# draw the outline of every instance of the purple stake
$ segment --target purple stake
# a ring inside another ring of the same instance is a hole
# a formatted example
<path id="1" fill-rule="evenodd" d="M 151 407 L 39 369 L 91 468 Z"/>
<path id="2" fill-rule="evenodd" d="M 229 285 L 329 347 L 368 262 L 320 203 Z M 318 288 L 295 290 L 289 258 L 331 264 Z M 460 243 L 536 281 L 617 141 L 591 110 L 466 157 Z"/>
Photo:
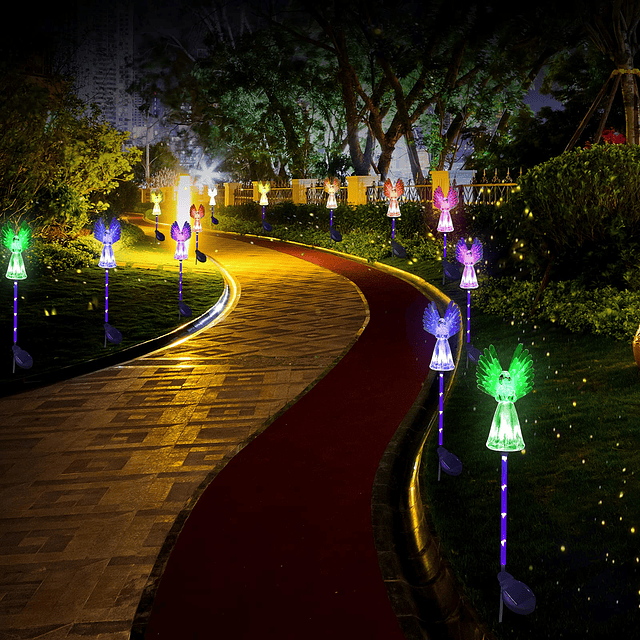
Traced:
<path id="1" fill-rule="evenodd" d="M 443 264 L 443 285 L 445 284 L 445 280 L 444 263 L 446 262 L 447 252 L 447 244 L 446 235 L 447 237 L 446 231 L 445 233 L 443 233 L 444 239 L 444 243 Z"/>
<path id="2" fill-rule="evenodd" d="M 109 269 L 105 269 L 105 324 L 108 323 L 108 283 Z M 108 346 L 107 345 L 107 331 L 105 326 L 105 332 L 104 347 Z"/>
<path id="3" fill-rule="evenodd" d="M 262 208 L 263 210 L 263 223 L 265 219 L 265 206 L 264 204 Z"/>
<path id="4" fill-rule="evenodd" d="M 439 446 L 443 446 L 443 374 L 444 373 L 440 372 L 439 377 Z"/>
<path id="5" fill-rule="evenodd" d="M 395 218 L 392 218 L 392 239 L 395 239 Z"/>
<path id="6" fill-rule="evenodd" d="M 330 227 L 334 226 L 333 225 L 333 209 L 330 209 L 331 214 L 330 215 Z"/>
<path id="7" fill-rule="evenodd" d="M 467 344 L 471 343 L 470 342 L 470 289 L 468 289 L 467 292 Z"/>
<path id="8" fill-rule="evenodd" d="M 18 284 L 17 280 L 14 280 L 14 296 L 13 300 L 14 304 L 13 314 L 14 318 L 13 327 L 13 341 L 15 345 L 17 342 L 17 298 Z"/>
<path id="9" fill-rule="evenodd" d="M 504 571 L 506 564 L 506 547 L 507 513 L 507 456 L 505 453 L 502 457 L 501 486 L 501 549 L 500 558 L 501 570 Z"/>

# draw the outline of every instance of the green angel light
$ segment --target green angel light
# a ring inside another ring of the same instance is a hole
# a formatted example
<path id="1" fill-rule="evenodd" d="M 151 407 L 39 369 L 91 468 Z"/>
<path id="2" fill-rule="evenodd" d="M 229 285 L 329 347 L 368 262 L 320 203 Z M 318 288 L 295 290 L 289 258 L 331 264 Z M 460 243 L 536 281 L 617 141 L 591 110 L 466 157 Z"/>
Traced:
<path id="1" fill-rule="evenodd" d="M 12 280 L 22 280 L 27 278 L 27 276 L 22 256 L 22 252 L 29 246 L 31 236 L 31 232 L 29 227 L 24 221 L 17 231 L 8 223 L 2 228 L 2 244 L 11 251 L 11 256 L 6 274 L 6 278 Z"/>
<path id="2" fill-rule="evenodd" d="M 490 449 L 503 452 L 521 451 L 525 446 L 517 414 L 514 403 L 520 398 L 530 392 L 533 386 L 534 369 L 531 354 L 520 343 L 515 350 L 508 372 L 503 370 L 498 360 L 495 348 L 492 344 L 479 359 L 477 370 L 477 380 L 479 389 L 492 396 L 499 402 L 494 414 L 490 432 L 486 445 Z"/>

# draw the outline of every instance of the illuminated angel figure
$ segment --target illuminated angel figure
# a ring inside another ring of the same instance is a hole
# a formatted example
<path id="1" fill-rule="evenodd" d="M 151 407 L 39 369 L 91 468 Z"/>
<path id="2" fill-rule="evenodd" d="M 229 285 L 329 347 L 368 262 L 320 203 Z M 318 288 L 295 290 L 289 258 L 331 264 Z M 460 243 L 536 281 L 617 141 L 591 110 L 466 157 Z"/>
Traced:
<path id="1" fill-rule="evenodd" d="M 464 265 L 464 269 L 460 284 L 460 287 L 464 289 L 473 289 L 478 288 L 477 278 L 474 265 L 483 258 L 483 249 L 481 241 L 476 237 L 473 241 L 470 249 L 468 249 L 465 240 L 461 238 L 458 242 L 456 249 L 456 256 L 458 261 Z"/>
<path id="2" fill-rule="evenodd" d="M 151 199 L 154 204 L 153 211 L 153 215 L 157 217 L 157 216 L 161 215 L 160 203 L 163 201 L 163 195 L 161 191 L 151 192 Z"/>
<path id="3" fill-rule="evenodd" d="M 433 201 L 434 207 L 440 210 L 441 212 L 437 229 L 440 232 L 450 232 L 454 230 L 452 221 L 450 211 L 458 205 L 458 196 L 455 189 L 450 189 L 446 198 L 441 187 L 438 186 L 433 195 Z"/>
<path id="4" fill-rule="evenodd" d="M 185 221 L 181 229 L 177 221 L 173 221 L 171 228 L 171 237 L 177 242 L 174 259 L 179 260 L 184 260 L 188 258 L 188 250 L 186 244 L 191 236 L 191 227 L 189 223 Z"/>
<path id="5" fill-rule="evenodd" d="M 532 358 L 528 350 L 524 349 L 522 344 L 518 344 L 515 351 L 508 371 L 503 371 L 498 359 L 494 346 L 490 346 L 479 359 L 477 367 L 477 375 L 478 389 L 492 396 L 499 402 L 494 414 L 490 432 L 486 445 L 490 449 L 503 452 L 520 451 L 525 447 L 517 414 L 514 403 L 532 390 L 534 374 Z"/>
<path id="6" fill-rule="evenodd" d="M 398 179 L 394 188 L 391 180 L 387 178 L 384 184 L 384 194 L 389 200 L 389 207 L 386 215 L 393 218 L 400 217 L 401 213 L 398 204 L 398 199 L 404 194 L 404 184 L 402 180 Z"/>
<path id="7" fill-rule="evenodd" d="M 217 188 L 214 186 L 207 186 L 209 198 L 210 198 L 209 203 L 212 207 L 216 205 L 215 199 L 217 195 Z"/>
<path id="8" fill-rule="evenodd" d="M 112 245 L 120 239 L 121 235 L 121 226 L 119 220 L 112 218 L 108 228 L 105 228 L 104 222 L 102 218 L 96 221 L 94 228 L 94 237 L 103 244 L 102 252 L 98 266 L 108 269 L 117 267 Z"/>
<path id="9" fill-rule="evenodd" d="M 196 233 L 202 232 L 203 228 L 200 220 L 204 217 L 205 213 L 204 206 L 201 204 L 198 209 L 192 203 L 190 210 L 190 215 L 194 220 L 192 228 Z"/>
<path id="10" fill-rule="evenodd" d="M 430 368 L 436 371 L 452 371 L 455 367 L 451 350 L 449 344 L 448 339 L 460 330 L 461 318 L 458 306 L 451 300 L 442 319 L 437 310 L 435 303 L 431 302 L 425 310 L 423 318 L 423 329 L 436 337 L 436 342 L 430 364 Z"/>
<path id="11" fill-rule="evenodd" d="M 338 205 L 337 206 L 336 194 L 339 193 L 340 187 L 340 183 L 338 179 L 334 178 L 332 182 L 328 177 L 324 181 L 324 190 L 328 195 L 326 207 L 330 209 L 336 209 Z"/>
<path id="12" fill-rule="evenodd" d="M 261 195 L 260 199 L 259 204 L 266 207 L 269 203 L 268 202 L 267 194 L 270 190 L 270 183 L 268 182 L 263 183 L 258 181 L 258 190 Z"/>
<path id="13" fill-rule="evenodd" d="M 8 223 L 2 228 L 2 244 L 11 251 L 11 256 L 6 274 L 6 278 L 12 280 L 21 280 L 27 278 L 25 267 L 22 255 L 22 251 L 26 249 L 29 245 L 31 236 L 31 230 L 24 221 L 17 231 Z"/>

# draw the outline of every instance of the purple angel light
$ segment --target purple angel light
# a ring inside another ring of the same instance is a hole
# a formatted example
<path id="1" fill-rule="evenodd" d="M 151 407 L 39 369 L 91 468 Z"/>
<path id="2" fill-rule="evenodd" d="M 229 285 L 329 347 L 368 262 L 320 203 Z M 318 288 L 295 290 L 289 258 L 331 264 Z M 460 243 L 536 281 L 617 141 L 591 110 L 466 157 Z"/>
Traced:
<path id="1" fill-rule="evenodd" d="M 460 310 L 454 302 L 450 301 L 443 318 L 439 315 L 435 303 L 431 302 L 425 310 L 423 318 L 423 329 L 437 338 L 430 365 L 431 369 L 439 372 L 439 446 L 437 452 L 439 457 L 438 478 L 440 480 L 440 471 L 443 470 L 450 475 L 459 475 L 462 469 L 462 464 L 458 458 L 443 447 L 443 372 L 454 370 L 455 366 L 448 340 L 460 330 Z"/>
<path id="2" fill-rule="evenodd" d="M 177 242 L 174 259 L 179 260 L 183 260 L 188 258 L 188 253 L 187 242 L 191 236 L 191 225 L 186 221 L 181 228 L 176 220 L 171 225 L 171 237 Z"/>
<path id="3" fill-rule="evenodd" d="M 94 237 L 103 244 L 100 260 L 98 266 L 107 269 L 117 267 L 113 250 L 113 244 L 120 240 L 121 234 L 121 226 L 119 220 L 112 218 L 107 229 L 102 218 L 96 221 L 94 228 Z"/>

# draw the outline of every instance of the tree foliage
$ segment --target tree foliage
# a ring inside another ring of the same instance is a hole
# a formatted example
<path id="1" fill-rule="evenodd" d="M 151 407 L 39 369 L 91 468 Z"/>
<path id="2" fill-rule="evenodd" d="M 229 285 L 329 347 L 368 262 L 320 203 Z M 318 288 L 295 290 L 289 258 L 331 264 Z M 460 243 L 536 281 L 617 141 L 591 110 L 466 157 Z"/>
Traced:
<path id="1" fill-rule="evenodd" d="M 8 217 L 30 217 L 42 235 L 74 235 L 89 221 L 89 211 L 101 211 L 108 207 L 103 199 L 123 181 L 132 178 L 132 164 L 140 158 L 140 150 L 123 148 L 130 134 L 120 132 L 104 122 L 95 108 L 89 109 L 71 93 L 69 86 L 63 82 L 45 84 L 3 67 L 0 78 L 0 210 Z"/>

